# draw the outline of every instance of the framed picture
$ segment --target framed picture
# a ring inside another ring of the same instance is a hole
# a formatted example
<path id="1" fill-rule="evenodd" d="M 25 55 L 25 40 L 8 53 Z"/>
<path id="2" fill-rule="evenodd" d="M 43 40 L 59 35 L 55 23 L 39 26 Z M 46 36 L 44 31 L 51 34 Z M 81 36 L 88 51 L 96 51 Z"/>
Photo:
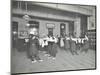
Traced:
<path id="1" fill-rule="evenodd" d="M 74 4 L 56 3 L 42 2 L 28 1 L 12 0 L 11 3 L 12 4 L 11 7 L 11 22 L 18 22 L 17 28 L 15 27 L 14 27 L 19 34 L 17 40 L 12 40 L 13 43 L 11 47 L 11 74 L 28 74 L 50 72 L 59 72 L 74 71 L 79 70 L 77 71 L 84 70 L 95 70 L 96 68 L 96 6 L 94 5 L 88 5 Z M 33 33 L 33 31 L 30 32 L 30 28 L 36 28 L 38 33 L 38 35 L 30 34 L 31 33 Z M 26 28 L 28 32 L 27 33 L 25 29 L 26 23 L 27 25 L 27 28 Z M 43 35 L 42 37 L 39 35 Z M 28 34 L 29 33 L 29 36 L 27 36 Z M 32 26 L 29 25 L 32 24 Z M 29 21 L 29 24 L 27 24 L 28 23 Z M 92 26 L 91 24 L 92 21 Z M 13 26 L 12 29 L 13 31 Z M 11 33 L 13 32 L 12 30 Z M 23 38 L 25 39 L 20 39 Z M 14 47 L 13 45 L 14 43 Z"/>
<path id="2" fill-rule="evenodd" d="M 48 28 L 55 28 L 55 24 L 51 23 L 47 23 L 46 26 Z"/>
<path id="3" fill-rule="evenodd" d="M 27 38 L 28 38 L 28 32 L 23 30 L 19 32 L 19 38 L 24 38 L 22 39 Z"/>

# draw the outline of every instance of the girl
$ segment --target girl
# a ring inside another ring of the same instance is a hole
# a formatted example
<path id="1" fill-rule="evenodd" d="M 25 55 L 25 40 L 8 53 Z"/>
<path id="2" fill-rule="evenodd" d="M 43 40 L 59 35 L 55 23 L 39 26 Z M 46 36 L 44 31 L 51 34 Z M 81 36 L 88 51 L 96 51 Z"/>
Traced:
<path id="1" fill-rule="evenodd" d="M 51 56 L 49 56 L 53 58 L 51 59 L 55 59 L 57 52 L 57 43 L 56 45 L 57 41 L 57 38 L 53 37 L 54 36 L 49 36 L 48 47 L 48 51 Z"/>
<path id="2" fill-rule="evenodd" d="M 68 35 L 66 35 L 65 38 L 65 50 L 71 49 L 70 48 L 69 41 L 70 39 Z"/>
<path id="3" fill-rule="evenodd" d="M 72 34 L 70 40 L 70 49 L 73 56 L 75 54 L 78 55 L 76 48 L 76 42 L 77 40 L 74 34 Z"/>
<path id="4" fill-rule="evenodd" d="M 32 34 L 30 34 L 29 37 L 29 58 L 31 59 L 32 63 L 36 62 L 37 61 L 42 61 L 39 57 L 38 53 L 39 55 L 38 48 L 39 42 L 36 36 Z"/>

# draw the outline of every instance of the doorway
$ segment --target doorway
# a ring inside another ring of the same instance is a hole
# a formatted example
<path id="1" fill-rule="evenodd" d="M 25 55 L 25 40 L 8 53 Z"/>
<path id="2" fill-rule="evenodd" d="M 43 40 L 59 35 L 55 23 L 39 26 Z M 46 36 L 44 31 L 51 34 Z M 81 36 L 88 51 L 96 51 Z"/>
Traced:
<path id="1" fill-rule="evenodd" d="M 53 36 L 53 28 L 48 28 L 48 34 L 49 36 Z"/>
<path id="2" fill-rule="evenodd" d="M 73 34 L 74 32 L 74 21 L 70 21 L 69 24 L 69 34 Z"/>
<path id="3" fill-rule="evenodd" d="M 61 37 L 65 37 L 66 31 L 66 24 L 62 23 L 60 25 L 60 35 Z"/>
<path id="4" fill-rule="evenodd" d="M 17 44 L 18 36 L 18 22 L 14 22 L 16 21 L 12 22 L 12 26 L 11 24 L 12 29 L 11 27 L 12 33 L 12 46 L 13 48 L 17 48 Z"/>
<path id="5" fill-rule="evenodd" d="M 83 33 L 87 31 L 87 17 L 85 16 L 81 16 L 81 33 L 82 35 L 82 31 Z"/>

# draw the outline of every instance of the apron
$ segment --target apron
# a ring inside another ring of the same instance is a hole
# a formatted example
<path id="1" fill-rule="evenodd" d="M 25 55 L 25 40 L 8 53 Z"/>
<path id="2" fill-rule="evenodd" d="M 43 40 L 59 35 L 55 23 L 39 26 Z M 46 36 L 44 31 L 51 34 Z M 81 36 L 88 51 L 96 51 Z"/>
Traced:
<path id="1" fill-rule="evenodd" d="M 60 47 L 64 47 L 64 43 L 63 38 L 61 38 L 60 43 Z"/>
<path id="2" fill-rule="evenodd" d="M 36 39 L 30 39 L 29 42 L 29 56 L 34 56 L 38 54 L 38 40 Z"/>

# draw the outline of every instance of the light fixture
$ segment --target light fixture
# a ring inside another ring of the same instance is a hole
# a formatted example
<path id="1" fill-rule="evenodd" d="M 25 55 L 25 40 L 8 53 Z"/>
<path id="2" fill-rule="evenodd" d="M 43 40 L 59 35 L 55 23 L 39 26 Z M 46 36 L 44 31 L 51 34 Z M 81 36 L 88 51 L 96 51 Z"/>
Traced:
<path id="1" fill-rule="evenodd" d="M 26 13 L 23 17 L 27 22 L 30 18 L 30 17 L 27 12 L 29 11 L 27 11 L 28 7 L 27 9 L 28 6 L 26 1 L 25 3 L 25 7 Z"/>
<path id="2" fill-rule="evenodd" d="M 64 29 L 64 26 L 61 26 L 62 29 Z"/>
<path id="3" fill-rule="evenodd" d="M 30 18 L 28 14 L 26 14 L 23 16 L 23 17 L 27 22 Z"/>
<path id="4" fill-rule="evenodd" d="M 26 26 L 29 27 L 30 25 L 31 24 L 27 23 Z"/>

